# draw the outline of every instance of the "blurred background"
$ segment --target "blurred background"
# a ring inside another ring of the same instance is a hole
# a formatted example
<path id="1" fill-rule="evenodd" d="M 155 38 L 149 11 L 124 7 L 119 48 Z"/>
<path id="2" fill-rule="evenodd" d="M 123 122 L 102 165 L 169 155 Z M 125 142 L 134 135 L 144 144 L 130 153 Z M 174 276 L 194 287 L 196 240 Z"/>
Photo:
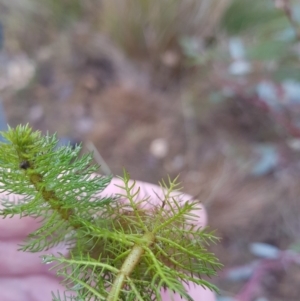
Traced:
<path id="1" fill-rule="evenodd" d="M 220 244 L 211 247 L 225 267 L 213 281 L 222 289 L 218 301 L 295 301 L 300 299 L 300 202 L 300 1 L 276 0 L 42 0 L 0 0 L 0 126 L 4 130 L 7 123 L 11 126 L 28 123 L 35 129 L 52 133 L 57 132 L 62 141 L 83 142 L 84 151 L 93 150 L 96 162 L 102 165 L 102 172 L 118 175 L 124 166 L 135 179 L 156 183 L 168 174 L 173 178 L 179 174 L 184 190 L 200 200 L 208 210 L 210 227 L 222 238 Z"/>

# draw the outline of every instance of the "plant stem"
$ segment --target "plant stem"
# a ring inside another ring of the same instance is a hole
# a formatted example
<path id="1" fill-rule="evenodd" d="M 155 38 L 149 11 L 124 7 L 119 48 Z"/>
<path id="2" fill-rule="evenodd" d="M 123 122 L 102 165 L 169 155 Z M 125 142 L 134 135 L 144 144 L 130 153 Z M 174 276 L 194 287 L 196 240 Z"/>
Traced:
<path id="1" fill-rule="evenodd" d="M 125 260 L 121 268 L 112 285 L 111 291 L 110 291 L 108 296 L 107 301 L 118 301 L 119 299 L 120 292 L 123 287 L 127 277 L 131 274 L 134 269 L 139 262 L 144 252 L 144 250 L 143 245 L 139 245 L 138 244 L 134 245 L 131 251 Z M 142 240 L 145 242 L 145 246 L 149 247 L 154 242 L 155 238 L 154 234 L 150 232 L 147 233 L 142 236 Z"/>

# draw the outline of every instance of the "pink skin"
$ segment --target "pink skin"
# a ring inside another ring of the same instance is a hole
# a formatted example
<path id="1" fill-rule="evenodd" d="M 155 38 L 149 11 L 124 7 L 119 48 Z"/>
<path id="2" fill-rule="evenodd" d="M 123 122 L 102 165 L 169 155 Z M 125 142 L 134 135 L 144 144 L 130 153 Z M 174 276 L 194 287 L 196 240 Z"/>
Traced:
<path id="1" fill-rule="evenodd" d="M 12 218 L 0 219 L 0 301 L 52 301 L 51 291 L 56 293 L 58 290 L 63 293 L 64 289 L 60 284 L 54 273 L 48 271 L 49 266 L 45 265 L 41 263 L 40 253 L 30 253 L 17 251 L 18 246 L 28 234 L 37 228 L 37 222 L 31 218 L 24 218 L 14 217 Z M 187 288 L 192 298 L 196 301 L 215 301 L 213 293 L 198 286 L 191 284 Z M 147 194 L 153 197 L 153 202 L 159 202 L 157 195 L 162 195 L 162 191 L 160 187 L 148 183 L 138 182 L 136 186 L 141 188 L 140 196 Z M 124 192 L 119 188 L 114 185 L 123 185 L 120 180 L 114 179 L 102 194 L 107 195 Z M 163 301 L 182 301 L 181 297 L 167 291 L 162 293 Z M 199 218 L 198 225 L 205 226 L 207 218 L 204 208 L 197 210 Z M 184 201 L 188 200 L 192 197 L 184 195 L 180 197 Z"/>

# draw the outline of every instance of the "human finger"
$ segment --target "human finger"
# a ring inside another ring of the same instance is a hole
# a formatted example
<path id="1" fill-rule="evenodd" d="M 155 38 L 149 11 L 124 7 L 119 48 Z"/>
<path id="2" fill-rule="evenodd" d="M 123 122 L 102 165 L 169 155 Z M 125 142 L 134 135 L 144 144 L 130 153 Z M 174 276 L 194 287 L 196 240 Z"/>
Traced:
<path id="1" fill-rule="evenodd" d="M 150 196 L 151 201 L 149 200 L 152 204 L 158 204 L 164 197 L 164 190 L 159 186 L 152 184 L 140 181 L 136 181 L 135 186 L 132 192 L 133 193 L 137 192 L 137 189 L 140 189 L 139 193 L 137 197 L 137 201 Z M 191 298 L 196 301 L 216 301 L 215 296 L 213 292 L 191 282 L 183 283 L 183 284 Z M 125 185 L 121 179 L 114 178 L 108 186 L 103 192 L 103 194 L 124 194 L 124 190 L 119 187 L 123 187 Z M 207 216 L 205 208 L 199 203 L 199 207 L 194 210 L 193 212 L 195 216 L 198 216 L 198 219 L 194 222 L 199 226 L 204 227 L 207 222 Z M 161 292 L 161 296 L 163 301 L 184 301 L 180 295 L 169 290 L 164 290 L 164 288 Z M 181 194 L 177 197 L 179 197 L 182 204 L 192 199 L 191 195 L 185 194 Z M 134 181 L 130 181 L 130 185 L 134 183 Z M 174 196 L 178 195 L 175 191 Z"/>
<path id="2" fill-rule="evenodd" d="M 164 189 L 157 185 L 145 182 L 139 181 L 135 181 L 135 186 L 132 191 L 133 194 L 139 189 L 139 193 L 136 197 L 137 200 L 142 200 L 143 198 L 150 197 L 149 203 L 154 205 L 159 203 L 164 197 Z M 120 188 L 124 186 L 124 182 L 120 179 L 114 177 L 111 182 L 101 194 L 102 195 L 109 195 L 124 194 L 124 189 Z M 202 204 L 199 203 L 199 205 L 193 212 L 194 215 L 199 217 L 195 222 L 198 226 L 203 227 L 207 224 L 207 214 L 205 209 Z M 183 193 L 173 192 L 173 197 L 177 195 L 183 205 L 183 203 L 193 199 L 192 196 Z M 130 179 L 130 185 L 134 183 L 134 181 Z M 146 209 L 150 209 L 150 205 L 149 208 L 146 207 Z"/>
<path id="3" fill-rule="evenodd" d="M 15 215 L 12 217 L 9 216 L 5 218 L 0 218 L 0 240 L 6 240 L 19 238 L 20 240 L 24 238 L 29 234 L 38 228 L 39 224 L 37 220 L 30 217 L 22 217 Z M 21 196 L 13 194 L 7 194 L 2 192 L 0 195 L 0 200 L 7 200 L 17 202 Z M 0 203 L 0 209 L 3 208 Z"/>
<path id="4" fill-rule="evenodd" d="M 3 301 L 48 301 L 53 300 L 51 292 L 64 291 L 63 287 L 59 283 L 57 279 L 50 275 L 33 274 L 21 277 L 0 277 L 0 300 Z"/>

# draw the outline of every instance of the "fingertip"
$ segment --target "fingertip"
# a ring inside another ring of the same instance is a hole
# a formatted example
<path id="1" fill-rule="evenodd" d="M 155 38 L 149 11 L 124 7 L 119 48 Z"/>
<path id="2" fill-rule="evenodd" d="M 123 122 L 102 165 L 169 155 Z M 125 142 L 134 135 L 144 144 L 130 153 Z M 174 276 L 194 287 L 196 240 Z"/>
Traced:
<path id="1" fill-rule="evenodd" d="M 135 187 L 132 192 L 133 193 L 140 189 L 139 194 L 137 198 L 141 200 L 142 199 L 150 196 L 151 202 L 142 207 L 150 210 L 152 206 L 159 203 L 164 197 L 164 191 L 162 187 L 153 184 L 140 181 L 135 181 Z M 124 190 L 118 186 L 123 186 L 124 184 L 122 180 L 117 178 L 113 178 L 111 182 L 101 194 L 102 195 L 124 194 Z M 192 212 L 199 217 L 195 222 L 199 227 L 205 227 L 207 224 L 207 214 L 206 210 L 203 205 L 199 201 L 199 206 Z M 191 195 L 183 193 L 179 193 L 174 192 L 175 198 L 178 193 L 179 200 L 183 203 L 192 200 L 193 198 Z M 133 179 L 130 183 L 131 184 L 133 183 Z"/>

